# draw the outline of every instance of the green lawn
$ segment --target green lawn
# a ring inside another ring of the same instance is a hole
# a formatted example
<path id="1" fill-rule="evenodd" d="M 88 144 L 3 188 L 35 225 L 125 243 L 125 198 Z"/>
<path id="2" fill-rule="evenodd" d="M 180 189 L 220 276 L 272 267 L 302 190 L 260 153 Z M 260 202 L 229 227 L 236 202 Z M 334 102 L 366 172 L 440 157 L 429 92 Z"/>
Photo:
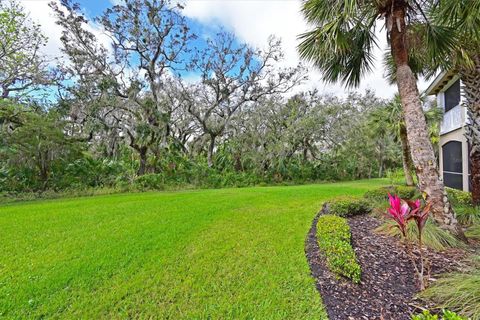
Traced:
<path id="1" fill-rule="evenodd" d="M 304 254 L 304 241 L 312 220 L 323 201 L 335 195 L 350 194 L 362 195 L 367 189 L 385 184 L 387 180 L 371 180 L 358 182 L 287 187 L 271 187 L 114 195 L 22 203 L 0 206 L 0 318 L 74 318 L 92 319 L 103 318 L 232 319 L 320 319 L 325 317 L 320 298 L 315 289 Z"/>

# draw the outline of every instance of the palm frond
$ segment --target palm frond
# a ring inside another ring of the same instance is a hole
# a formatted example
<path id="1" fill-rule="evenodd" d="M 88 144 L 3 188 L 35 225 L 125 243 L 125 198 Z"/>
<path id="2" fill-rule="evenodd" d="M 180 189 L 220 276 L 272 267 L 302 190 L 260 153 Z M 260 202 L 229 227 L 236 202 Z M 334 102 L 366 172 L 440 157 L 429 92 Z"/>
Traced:
<path id="1" fill-rule="evenodd" d="M 370 72 L 374 61 L 373 48 L 378 44 L 374 31 L 377 14 L 375 10 L 347 11 L 337 12 L 335 16 L 310 17 L 308 20 L 317 24 L 316 28 L 299 36 L 300 44 L 298 48 L 301 58 L 312 63 L 323 72 L 324 79 L 331 82 L 342 82 L 349 86 L 358 86 L 363 75 Z M 331 12 L 331 9 L 319 8 L 313 8 L 314 4 L 324 3 L 327 1 L 314 0 L 306 2 L 304 8 L 308 11 L 307 15 L 319 12 L 323 15 Z M 330 1 L 335 3 L 339 2 L 346 3 L 350 6 L 356 5 L 358 1 Z"/>
<path id="2" fill-rule="evenodd" d="M 465 38 L 478 43 L 480 42 L 480 2 L 477 0 L 450 0 L 446 1 L 440 1 L 433 12 L 434 20 L 441 24 L 453 26 L 457 32 L 459 31 L 465 35 Z"/>

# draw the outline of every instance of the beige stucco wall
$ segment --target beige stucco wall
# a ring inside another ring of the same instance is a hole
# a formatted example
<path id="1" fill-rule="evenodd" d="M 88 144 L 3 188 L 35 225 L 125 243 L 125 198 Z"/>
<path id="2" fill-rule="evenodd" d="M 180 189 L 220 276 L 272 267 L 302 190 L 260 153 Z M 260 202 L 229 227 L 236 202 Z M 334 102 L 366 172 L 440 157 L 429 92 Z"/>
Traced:
<path id="1" fill-rule="evenodd" d="M 463 126 L 462 128 L 455 130 L 440 136 L 439 151 L 439 159 L 440 173 L 443 178 L 443 161 L 442 146 L 450 141 L 459 141 L 462 143 L 463 173 L 463 190 L 468 192 L 469 186 L 469 179 L 468 172 L 469 162 L 468 164 L 469 159 L 468 154 L 468 144 L 465 135 L 465 130 Z"/>

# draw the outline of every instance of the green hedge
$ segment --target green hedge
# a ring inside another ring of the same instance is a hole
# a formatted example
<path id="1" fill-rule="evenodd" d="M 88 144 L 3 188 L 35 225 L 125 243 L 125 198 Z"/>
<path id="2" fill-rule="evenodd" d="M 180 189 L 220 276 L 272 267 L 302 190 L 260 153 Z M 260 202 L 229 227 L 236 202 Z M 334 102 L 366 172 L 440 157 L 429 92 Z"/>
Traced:
<path id="1" fill-rule="evenodd" d="M 365 198 L 372 201 L 377 201 L 379 202 L 388 201 L 388 193 L 393 194 L 391 195 L 396 195 L 403 199 L 417 199 L 421 198 L 421 194 L 416 187 L 404 186 L 398 185 L 400 186 L 393 186 L 383 187 L 378 189 L 374 189 L 367 192 L 364 195 Z"/>
<path id="2" fill-rule="evenodd" d="M 363 198 L 351 197 L 338 197 L 328 202 L 327 206 L 328 208 L 328 214 L 330 214 L 342 217 L 346 217 L 363 214 L 369 213 L 372 209 L 370 205 L 369 201 Z"/>
<path id="3" fill-rule="evenodd" d="M 361 278 L 361 269 L 356 259 L 355 253 L 351 245 L 351 235 L 349 226 L 346 219 L 344 218 L 332 215 L 324 215 L 319 218 L 317 226 L 317 236 L 320 249 L 326 257 L 326 261 L 328 268 L 334 273 L 349 278 L 355 283 L 359 283 Z"/>

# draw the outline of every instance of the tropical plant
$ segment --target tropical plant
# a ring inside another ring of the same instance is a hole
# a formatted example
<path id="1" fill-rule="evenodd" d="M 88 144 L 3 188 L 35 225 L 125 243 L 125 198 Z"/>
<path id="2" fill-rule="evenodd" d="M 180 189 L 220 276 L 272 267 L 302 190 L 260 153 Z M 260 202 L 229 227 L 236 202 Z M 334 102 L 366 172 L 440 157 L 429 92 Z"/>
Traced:
<path id="1" fill-rule="evenodd" d="M 441 251 L 451 248 L 461 248 L 465 247 L 465 244 L 447 231 L 439 227 L 434 220 L 429 219 L 424 226 L 422 233 L 422 243 L 424 246 L 434 250 Z M 392 220 L 387 220 L 374 231 L 390 236 L 397 237 L 402 237 L 400 230 L 395 226 L 396 222 Z M 412 220 L 406 225 L 406 240 L 413 243 L 418 241 L 418 229 L 416 225 Z"/>
<path id="2" fill-rule="evenodd" d="M 396 69 L 397 84 L 403 108 L 409 148 L 416 151 L 411 154 L 419 182 L 420 189 L 426 193 L 432 205 L 433 216 L 437 222 L 457 235 L 463 238 L 463 232 L 459 226 L 449 203 L 444 200 L 444 184 L 440 178 L 433 148 L 430 142 L 415 75 L 409 64 L 409 42 L 415 34 L 415 29 L 419 22 L 425 22 L 425 11 L 430 10 L 431 1 L 399 0 L 376 1 L 308 0 L 303 3 L 303 12 L 307 21 L 314 25 L 314 29 L 301 35 L 299 49 L 302 58 L 311 62 L 323 72 L 324 79 L 330 81 L 341 81 L 350 86 L 358 86 L 363 76 L 371 70 L 374 59 L 373 49 L 377 44 L 375 33 L 378 18 L 384 18 L 388 42 Z M 457 44 L 444 27 L 427 24 L 428 36 L 425 40 L 425 46 L 431 50 L 443 55 Z"/>
<path id="3" fill-rule="evenodd" d="M 390 217 L 396 222 L 396 226 L 405 240 L 407 237 L 407 227 L 410 220 L 415 222 L 418 232 L 418 245 L 419 261 L 418 266 L 412 249 L 408 240 L 406 242 L 406 250 L 411 260 L 417 275 L 420 289 L 424 290 L 427 284 L 428 278 L 424 276 L 426 262 L 423 256 L 423 240 L 422 235 L 424 227 L 428 219 L 430 213 L 431 203 L 427 203 L 422 209 L 420 200 L 413 201 L 403 200 L 396 196 L 389 195 L 390 208 L 386 209 Z"/>

